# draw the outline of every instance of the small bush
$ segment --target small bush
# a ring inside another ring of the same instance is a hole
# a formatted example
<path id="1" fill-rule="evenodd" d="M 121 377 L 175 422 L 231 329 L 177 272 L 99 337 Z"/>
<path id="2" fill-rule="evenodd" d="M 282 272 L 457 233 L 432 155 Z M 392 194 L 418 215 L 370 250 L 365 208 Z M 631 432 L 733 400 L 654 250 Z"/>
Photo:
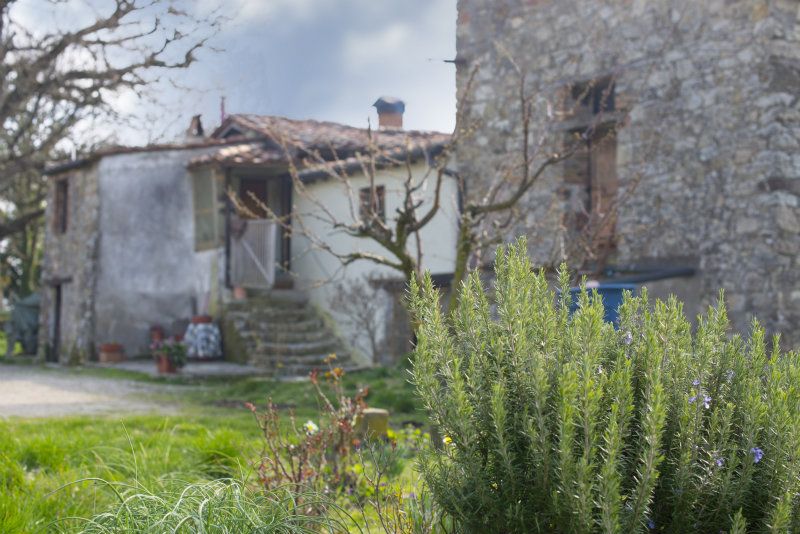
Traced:
<path id="1" fill-rule="evenodd" d="M 477 275 L 469 279 L 451 316 L 443 315 L 429 276 L 412 288 L 412 306 L 419 329 L 412 380 L 444 439 L 442 450 L 423 453 L 420 468 L 436 502 L 467 532 L 800 532 L 800 355 L 779 353 L 777 339 L 768 351 L 763 330 L 755 323 L 747 341 L 730 333 L 723 302 L 699 319 L 694 335 L 677 300 L 649 302 L 645 291 L 639 299 L 627 295 L 621 308 L 619 330 L 604 322 L 602 301 L 583 292 L 577 312 L 569 316 L 568 275 L 561 270 L 561 297 L 556 297 L 543 274 L 532 271 L 524 241 L 497 255 L 493 308 Z"/>

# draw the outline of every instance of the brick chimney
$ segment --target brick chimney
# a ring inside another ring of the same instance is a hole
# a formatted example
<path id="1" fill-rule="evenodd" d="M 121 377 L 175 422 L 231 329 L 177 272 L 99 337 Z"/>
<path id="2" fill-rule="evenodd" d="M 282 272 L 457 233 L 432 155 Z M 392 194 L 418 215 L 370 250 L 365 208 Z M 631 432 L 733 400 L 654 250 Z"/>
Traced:
<path id="1" fill-rule="evenodd" d="M 393 97 L 381 97 L 372 105 L 377 109 L 379 120 L 379 129 L 403 129 L 403 115 L 405 108 L 405 103 L 400 99 Z"/>
<path id="2" fill-rule="evenodd" d="M 185 136 L 187 140 L 196 140 L 204 138 L 204 129 L 201 120 L 201 114 L 193 116 L 189 127 L 186 132 Z"/>

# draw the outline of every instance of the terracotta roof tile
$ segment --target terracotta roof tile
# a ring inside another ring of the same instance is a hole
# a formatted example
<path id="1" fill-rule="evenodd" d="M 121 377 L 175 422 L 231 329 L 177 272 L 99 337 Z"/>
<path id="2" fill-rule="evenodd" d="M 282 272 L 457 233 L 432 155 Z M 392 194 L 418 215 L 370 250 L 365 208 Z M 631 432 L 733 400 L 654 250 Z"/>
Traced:
<path id="1" fill-rule="evenodd" d="M 297 120 L 280 117 L 255 115 L 231 115 L 211 136 L 220 136 L 232 128 L 248 131 L 253 137 L 246 143 L 232 147 L 223 148 L 212 154 L 197 157 L 190 162 L 190 167 L 214 163 L 226 166 L 275 164 L 284 160 L 285 151 L 282 146 L 284 142 L 288 149 L 296 153 L 300 150 L 325 152 L 330 159 L 351 160 L 355 153 L 366 150 L 370 143 L 369 130 L 331 122 L 311 120 Z M 403 153 L 432 151 L 448 142 L 451 135 L 435 132 L 405 130 L 373 130 L 371 134 L 373 143 L 383 151 L 391 153 L 395 157 L 402 157 Z"/>

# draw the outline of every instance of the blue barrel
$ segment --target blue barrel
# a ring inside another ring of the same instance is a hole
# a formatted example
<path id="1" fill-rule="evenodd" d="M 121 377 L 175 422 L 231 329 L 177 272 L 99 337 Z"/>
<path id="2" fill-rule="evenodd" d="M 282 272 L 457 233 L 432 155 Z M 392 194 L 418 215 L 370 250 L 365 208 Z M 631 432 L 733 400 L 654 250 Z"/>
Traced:
<path id="1" fill-rule="evenodd" d="M 628 283 L 601 283 L 597 286 L 592 288 L 586 288 L 591 300 L 595 291 L 601 298 L 605 308 L 604 321 L 613 323 L 616 328 L 619 323 L 619 308 L 623 300 L 623 292 L 627 290 L 636 296 L 637 290 L 637 285 Z M 570 289 L 572 303 L 570 307 L 570 313 L 575 312 L 578 308 L 579 297 L 581 289 L 579 287 Z"/>

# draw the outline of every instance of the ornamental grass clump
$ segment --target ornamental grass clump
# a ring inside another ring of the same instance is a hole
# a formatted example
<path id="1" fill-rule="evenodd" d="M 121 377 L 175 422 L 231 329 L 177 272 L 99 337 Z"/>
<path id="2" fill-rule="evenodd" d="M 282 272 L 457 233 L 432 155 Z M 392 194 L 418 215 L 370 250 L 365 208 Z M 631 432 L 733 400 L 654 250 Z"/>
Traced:
<path id="1" fill-rule="evenodd" d="M 464 532 L 714 532 L 800 532 L 800 357 L 797 352 L 779 353 L 777 338 L 768 349 L 763 330 L 756 322 L 746 339 L 730 333 L 723 301 L 698 320 L 694 334 L 676 298 L 650 303 L 645 290 L 640 297 L 625 296 L 617 329 L 604 321 L 602 299 L 583 290 L 576 313 L 570 315 L 569 275 L 561 268 L 559 293 L 551 290 L 543 273 L 533 272 L 524 240 L 497 255 L 495 285 L 491 302 L 477 274 L 465 283 L 456 309 L 446 316 L 429 276 L 412 287 L 412 308 L 418 327 L 413 381 L 444 441 L 440 449 L 423 454 L 419 466 L 435 500 Z"/>

